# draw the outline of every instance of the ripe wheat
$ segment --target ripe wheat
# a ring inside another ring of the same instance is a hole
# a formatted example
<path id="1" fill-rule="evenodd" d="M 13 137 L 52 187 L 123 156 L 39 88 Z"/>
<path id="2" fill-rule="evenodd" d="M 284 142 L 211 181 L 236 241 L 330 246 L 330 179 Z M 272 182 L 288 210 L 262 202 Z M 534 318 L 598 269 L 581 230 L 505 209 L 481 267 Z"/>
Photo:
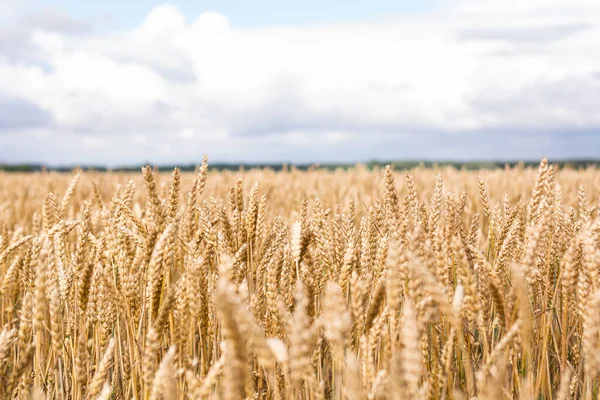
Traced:
<path id="1" fill-rule="evenodd" d="M 595 169 L 557 169 L 543 160 L 537 170 L 520 167 L 474 172 L 445 168 L 417 168 L 404 174 L 387 169 L 357 167 L 346 171 L 256 170 L 212 173 L 206 159 L 196 173 L 159 174 L 148 166 L 139 174 L 78 172 L 72 175 L 47 172 L 28 174 L 0 174 L 0 397 L 24 399 L 390 399 L 595 399 L 600 389 L 600 172 Z"/>

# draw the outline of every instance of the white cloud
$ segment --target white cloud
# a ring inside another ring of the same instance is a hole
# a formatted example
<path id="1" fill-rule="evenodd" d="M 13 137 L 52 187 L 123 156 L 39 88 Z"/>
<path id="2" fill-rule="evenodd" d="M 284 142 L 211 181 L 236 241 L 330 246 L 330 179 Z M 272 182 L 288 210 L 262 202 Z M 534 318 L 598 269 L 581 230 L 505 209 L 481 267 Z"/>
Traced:
<path id="1" fill-rule="evenodd" d="M 181 133 L 181 137 L 185 139 L 191 139 L 195 137 L 196 136 L 196 132 L 191 128 L 185 128 Z"/>
<path id="2" fill-rule="evenodd" d="M 182 12 L 175 6 L 170 4 L 158 5 L 149 13 L 140 27 L 134 31 L 134 38 L 138 38 L 144 40 L 150 40 L 167 35 L 185 27 L 186 23 L 186 19 Z"/>
<path id="3" fill-rule="evenodd" d="M 139 27 L 131 31 L 111 34 L 81 34 L 53 29 L 59 19 L 53 13 L 53 23 L 30 29 L 27 45 L 35 49 L 36 58 L 20 51 L 5 55 L 0 46 L 0 96 L 17 100 L 51 116 L 44 127 L 57 142 L 71 140 L 73 135 L 81 135 L 82 152 L 46 154 L 45 161 L 81 161 L 87 154 L 102 161 L 102 156 L 92 152 L 100 143 L 114 146 L 126 136 L 136 145 L 120 150 L 121 162 L 155 159 L 159 161 L 197 160 L 200 153 L 209 151 L 214 158 L 258 161 L 280 155 L 282 159 L 327 158 L 327 152 L 316 147 L 348 149 L 344 157 L 362 159 L 394 156 L 389 146 L 427 136 L 434 145 L 447 135 L 496 135 L 504 129 L 517 132 L 592 130 L 600 127 L 600 52 L 600 4 L 588 0 L 560 1 L 532 0 L 500 2 L 489 0 L 444 1 L 437 11 L 365 23 L 240 29 L 232 26 L 224 15 L 211 11 L 189 20 L 175 5 L 161 5 L 150 11 Z M 0 136 L 18 136 L 21 130 L 13 122 L 28 118 L 12 118 L 10 126 L 4 128 L 0 114 Z M 412 154 L 416 158 L 456 153 L 424 146 Z M 502 157 L 512 151 L 494 148 L 479 158 Z M 0 31 L 0 43 L 16 39 Z M 471 155 L 466 142 L 462 151 L 466 159 Z M 8 160 L 14 155 L 0 153 Z"/>

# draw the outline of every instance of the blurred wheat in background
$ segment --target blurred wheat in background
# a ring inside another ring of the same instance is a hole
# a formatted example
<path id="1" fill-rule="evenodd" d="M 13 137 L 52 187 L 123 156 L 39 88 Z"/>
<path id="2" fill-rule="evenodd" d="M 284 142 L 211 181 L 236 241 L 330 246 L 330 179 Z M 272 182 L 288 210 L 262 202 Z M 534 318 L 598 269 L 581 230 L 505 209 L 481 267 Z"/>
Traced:
<path id="1" fill-rule="evenodd" d="M 403 174 L 386 168 L 340 170 L 209 172 L 207 158 L 196 173 L 159 174 L 148 167 L 138 174 L 88 172 L 15 174 L 0 173 L 0 394 L 2 398 L 37 399 L 441 399 L 539 399 L 596 398 L 599 388 L 600 330 L 600 172 L 596 169 L 557 169 L 543 160 L 538 169 L 517 167 L 488 171 L 466 171 L 449 168 L 417 168 Z"/>

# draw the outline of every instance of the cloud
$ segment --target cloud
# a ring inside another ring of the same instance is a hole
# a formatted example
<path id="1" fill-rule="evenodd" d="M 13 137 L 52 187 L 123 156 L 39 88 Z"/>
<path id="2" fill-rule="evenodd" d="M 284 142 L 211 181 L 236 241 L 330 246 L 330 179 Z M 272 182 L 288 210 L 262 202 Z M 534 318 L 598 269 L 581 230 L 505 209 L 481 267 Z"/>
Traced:
<path id="1" fill-rule="evenodd" d="M 72 18 L 59 10 L 52 8 L 48 8 L 38 12 L 27 14 L 20 18 L 20 24 L 30 28 L 63 33 L 88 33 L 91 29 L 91 22 L 80 20 Z"/>
<path id="2" fill-rule="evenodd" d="M 460 39 L 466 40 L 485 41 L 503 41 L 515 43 L 530 42 L 539 42 L 558 41 L 592 28 L 592 25 L 580 23 L 578 24 L 564 24 L 536 27 L 521 27 L 509 29 L 498 29 L 480 28 L 463 30 L 458 33 Z"/>
<path id="3" fill-rule="evenodd" d="M 52 118 L 51 114 L 37 105 L 26 100 L 18 98 L 5 98 L 0 96 L 0 125 L 0 135 L 4 131 L 15 131 L 37 127 L 49 126 L 52 122 Z"/>
<path id="4" fill-rule="evenodd" d="M 42 36 L 56 40 L 63 40 L 63 36 L 71 37 L 75 35 L 81 36 L 92 31 L 92 22 L 75 19 L 57 9 L 49 8 L 35 12 L 22 14 L 27 5 L 27 1 L 19 2 L 12 0 L 0 0 L 0 62 L 15 64 L 39 65 L 49 69 L 51 62 L 45 58 L 48 54 L 40 54 L 40 44 L 35 41 Z"/>
<path id="5" fill-rule="evenodd" d="M 471 106 L 484 118 L 488 118 L 488 126 L 509 127 L 513 129 L 530 129 L 548 131 L 594 130 L 600 128 L 600 117 L 596 111 L 600 108 L 600 72 L 576 76 L 569 76 L 562 78 L 532 83 L 515 92 L 503 93 L 482 93 L 471 99 Z"/>
<path id="6" fill-rule="evenodd" d="M 26 135 L 36 135 L 54 141 L 53 152 L 29 152 L 44 161 L 128 163 L 146 160 L 167 161 L 196 161 L 204 151 L 221 160 L 312 160 L 414 157 L 497 158 L 513 155 L 541 157 L 532 141 L 550 141 L 547 152 L 560 156 L 579 155 L 592 150 L 551 146 L 565 136 L 586 132 L 588 136 L 599 129 L 600 55 L 596 50 L 600 37 L 600 5 L 586 0 L 575 0 L 570 3 L 532 0 L 506 2 L 457 0 L 443 2 L 439 8 L 426 14 L 410 15 L 360 23 L 333 23 L 310 26 L 271 26 L 239 29 L 218 12 L 208 12 L 191 19 L 171 4 L 154 7 L 134 30 L 97 33 L 87 24 L 52 10 L 22 16 L 20 25 L 0 30 L 0 99 L 0 114 L 20 115 L 4 123 L 3 137 L 13 136 L 10 143 L 0 148 L 0 158 L 15 159 L 22 154 L 17 148 L 31 144 Z M 79 152 L 62 145 L 68 142 L 81 147 Z"/>

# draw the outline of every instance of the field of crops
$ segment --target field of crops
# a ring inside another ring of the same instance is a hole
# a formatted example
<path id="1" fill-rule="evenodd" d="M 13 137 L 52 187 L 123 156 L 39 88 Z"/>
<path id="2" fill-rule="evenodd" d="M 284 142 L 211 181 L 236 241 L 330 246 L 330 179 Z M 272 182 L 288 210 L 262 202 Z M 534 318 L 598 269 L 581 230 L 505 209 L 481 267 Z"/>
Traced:
<path id="1" fill-rule="evenodd" d="M 544 160 L 538 168 L 510 168 L 485 171 L 463 171 L 450 168 L 417 168 L 407 172 L 359 167 L 345 171 L 260 170 L 211 172 L 206 159 L 195 173 L 160 174 L 147 167 L 139 173 L 0 173 L 0 397 L 26 399 L 391 399 L 590 399 L 598 397 L 600 361 L 600 171 L 593 167 L 581 170 L 555 168 Z"/>

